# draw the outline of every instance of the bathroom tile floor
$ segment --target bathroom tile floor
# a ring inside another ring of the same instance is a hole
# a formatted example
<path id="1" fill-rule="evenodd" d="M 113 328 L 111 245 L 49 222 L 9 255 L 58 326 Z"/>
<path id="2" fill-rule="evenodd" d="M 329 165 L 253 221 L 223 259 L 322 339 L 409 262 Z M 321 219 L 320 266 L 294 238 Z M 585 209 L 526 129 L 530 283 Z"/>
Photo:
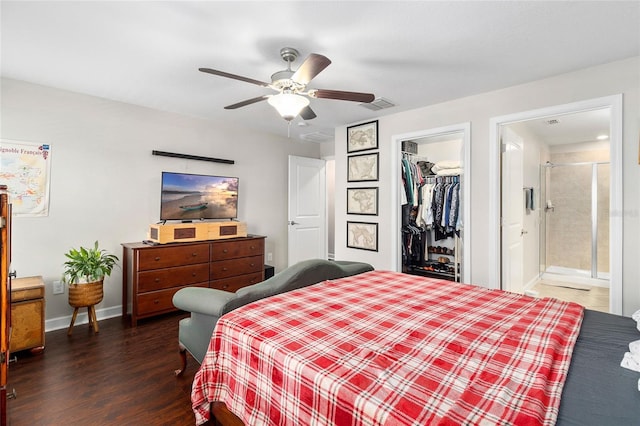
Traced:
<path id="1" fill-rule="evenodd" d="M 545 280 L 541 280 L 532 287 L 533 290 L 538 292 L 538 297 L 552 297 L 560 300 L 574 302 L 579 304 L 589 309 L 604 312 L 609 312 L 609 289 L 604 287 L 580 285 L 580 284 L 567 283 Z"/>

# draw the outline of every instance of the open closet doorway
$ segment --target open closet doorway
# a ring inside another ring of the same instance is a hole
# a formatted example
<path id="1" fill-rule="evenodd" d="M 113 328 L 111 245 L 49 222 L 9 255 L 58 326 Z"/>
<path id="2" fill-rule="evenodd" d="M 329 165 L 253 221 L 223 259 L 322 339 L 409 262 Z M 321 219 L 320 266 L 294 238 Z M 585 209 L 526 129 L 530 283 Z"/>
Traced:
<path id="1" fill-rule="evenodd" d="M 396 270 L 407 273 L 444 279 L 460 282 L 470 282 L 470 244 L 468 228 L 469 224 L 470 190 L 469 179 L 470 123 L 456 125 L 396 136 L 393 152 L 393 175 L 396 181 L 392 186 L 397 192 L 392 199 L 396 201 L 394 228 L 398 234 L 397 243 Z"/>
<path id="2" fill-rule="evenodd" d="M 492 138 L 500 149 L 498 169 L 501 173 L 498 181 L 499 207 L 496 211 L 500 240 L 498 252 L 501 260 L 495 274 L 501 289 L 544 297 L 548 296 L 581 304 L 587 308 L 620 314 L 622 309 L 621 288 L 622 223 L 614 211 L 621 211 L 622 184 L 621 171 L 621 97 L 615 96 L 492 119 Z M 514 167 L 505 157 L 510 141 L 520 140 L 524 160 L 520 168 Z M 514 240 L 522 247 L 522 256 L 510 256 Z M 514 231 L 512 217 L 522 217 L 520 233 Z M 508 182 L 522 182 L 516 190 L 505 191 L 509 186 Z M 514 270 L 522 270 L 521 282 L 512 279 Z"/>

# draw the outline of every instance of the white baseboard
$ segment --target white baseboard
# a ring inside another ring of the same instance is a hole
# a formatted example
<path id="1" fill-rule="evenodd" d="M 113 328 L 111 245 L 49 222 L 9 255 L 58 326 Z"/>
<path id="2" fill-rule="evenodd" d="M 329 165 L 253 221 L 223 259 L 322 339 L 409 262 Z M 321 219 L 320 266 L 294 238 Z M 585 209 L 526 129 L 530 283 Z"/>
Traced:
<path id="1" fill-rule="evenodd" d="M 531 289 L 539 280 L 540 279 L 539 276 L 534 276 L 531 280 L 524 285 L 524 289 L 526 293 L 527 290 L 531 290 Z"/>
<path id="2" fill-rule="evenodd" d="M 65 316 L 51 319 L 45 321 L 45 332 L 68 328 L 71 321 L 72 315 Z M 95 310 L 96 312 L 96 317 L 98 321 L 105 319 L 117 317 L 122 315 L 122 305 Z M 81 308 L 77 316 L 74 326 L 85 324 L 88 324 L 87 308 Z"/>

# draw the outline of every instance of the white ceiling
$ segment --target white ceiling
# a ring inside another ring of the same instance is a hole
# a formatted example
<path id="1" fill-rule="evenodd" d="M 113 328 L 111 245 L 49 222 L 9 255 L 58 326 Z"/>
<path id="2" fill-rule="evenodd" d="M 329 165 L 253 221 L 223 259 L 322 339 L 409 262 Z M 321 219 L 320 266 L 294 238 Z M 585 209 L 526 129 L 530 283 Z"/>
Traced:
<path id="1" fill-rule="evenodd" d="M 599 136 L 607 136 L 604 140 L 609 141 L 611 112 L 609 108 L 600 109 L 540 118 L 521 122 L 512 125 L 517 133 L 519 129 L 523 129 L 536 136 L 539 141 L 551 146 L 582 143 L 589 143 L 596 142 Z"/>
<path id="2" fill-rule="evenodd" d="M 342 1 L 252 2 L 241 1 L 173 2 L 130 1 L 111 2 L 1 1 L 1 76 L 158 109 L 170 111 L 286 136 L 287 125 L 265 101 L 235 110 L 224 110 L 223 106 L 274 92 L 248 83 L 197 72 L 199 67 L 213 68 L 264 81 L 286 65 L 279 56 L 280 47 L 291 46 L 302 52 L 298 64 L 311 52 L 327 56 L 334 62 L 311 82 L 310 88 L 371 92 L 396 104 L 395 108 L 374 112 L 352 102 L 312 98 L 311 105 L 318 117 L 301 128 L 298 118 L 291 126 L 291 137 L 298 140 L 302 134 L 321 133 L 332 135 L 336 126 L 523 83 L 611 61 L 640 55 L 640 2 L 579 1 L 523 2 Z"/>

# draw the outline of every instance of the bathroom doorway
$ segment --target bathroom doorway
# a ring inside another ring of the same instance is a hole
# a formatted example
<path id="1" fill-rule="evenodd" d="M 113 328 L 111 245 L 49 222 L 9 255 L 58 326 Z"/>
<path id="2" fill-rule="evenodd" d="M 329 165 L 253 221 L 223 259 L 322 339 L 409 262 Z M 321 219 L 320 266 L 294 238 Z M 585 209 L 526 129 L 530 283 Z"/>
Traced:
<path id="1" fill-rule="evenodd" d="M 498 204 L 496 230 L 499 236 L 505 232 L 502 211 L 506 203 L 521 206 L 524 216 L 521 234 L 524 255 L 522 260 L 524 291 L 534 295 L 555 297 L 580 303 L 590 308 L 615 313 L 621 313 L 621 248 L 622 232 L 621 221 L 611 212 L 620 209 L 622 189 L 621 168 L 621 100 L 618 95 L 492 119 L 492 134 L 498 142 L 507 128 L 522 137 L 524 158 L 522 170 L 523 185 L 521 193 L 508 200 L 498 184 L 511 177 L 500 162 L 496 200 L 491 199 Z M 504 272 L 506 267 L 501 263 L 495 272 L 502 289 L 508 288 Z M 503 253 L 504 245 L 497 240 L 497 254 Z"/>
<path id="2" fill-rule="evenodd" d="M 609 209 L 610 109 L 603 108 L 528 120 L 503 126 L 503 144 L 517 137 L 527 154 L 516 171 L 503 160 L 509 149 L 503 151 L 502 171 L 503 177 L 503 219 L 512 218 L 514 210 L 523 212 L 515 233 L 509 226 L 507 233 L 503 224 L 503 242 L 506 235 L 510 236 L 507 246 L 512 253 L 513 239 L 528 249 L 519 251 L 529 254 L 518 259 L 506 257 L 503 243 L 503 289 L 523 293 L 547 296 L 578 303 L 588 308 L 609 312 Z M 505 193 L 505 183 L 519 182 L 519 188 Z M 519 282 L 513 282 L 514 273 L 504 274 L 510 270 L 520 270 Z M 539 255 L 536 262 L 536 251 Z"/>

